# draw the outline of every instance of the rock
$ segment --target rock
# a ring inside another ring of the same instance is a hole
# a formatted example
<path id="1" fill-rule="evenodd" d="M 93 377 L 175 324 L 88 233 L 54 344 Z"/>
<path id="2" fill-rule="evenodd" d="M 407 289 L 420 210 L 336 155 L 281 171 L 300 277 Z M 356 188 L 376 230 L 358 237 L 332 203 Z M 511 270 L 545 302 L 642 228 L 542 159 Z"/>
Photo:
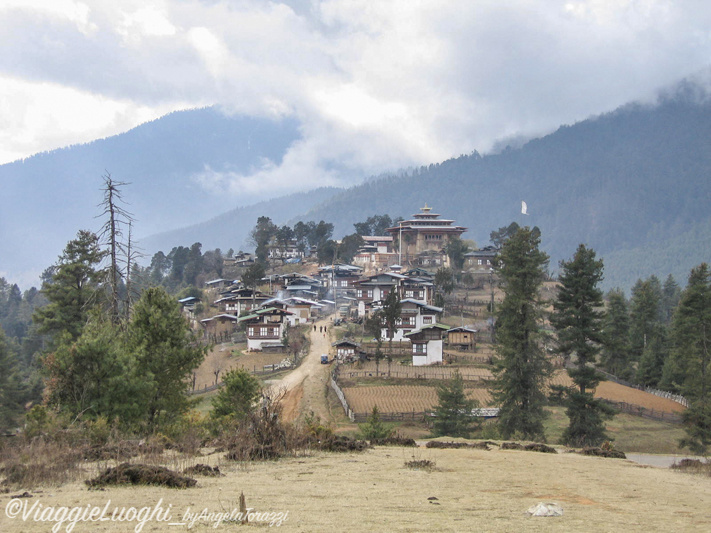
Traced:
<path id="1" fill-rule="evenodd" d="M 563 509 L 559 504 L 555 503 L 543 503 L 541 502 L 527 509 L 527 513 L 532 516 L 541 517 L 546 517 L 563 516 Z"/>

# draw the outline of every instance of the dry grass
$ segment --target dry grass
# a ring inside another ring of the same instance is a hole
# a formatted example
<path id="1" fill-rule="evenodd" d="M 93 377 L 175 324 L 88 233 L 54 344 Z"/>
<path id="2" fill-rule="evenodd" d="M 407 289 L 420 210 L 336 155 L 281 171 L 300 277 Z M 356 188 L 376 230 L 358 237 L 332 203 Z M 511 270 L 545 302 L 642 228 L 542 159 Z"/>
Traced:
<path id="1" fill-rule="evenodd" d="M 567 531 L 710 531 L 711 478 L 679 473 L 670 469 L 644 468 L 625 460 L 590 457 L 567 453 L 547 454 L 514 451 L 467 449 L 429 449 L 426 456 L 412 459 L 432 461 L 437 467 L 430 470 L 405 468 L 403 463 L 413 457 L 412 449 L 384 448 L 369 449 L 356 455 L 316 452 L 308 457 L 285 458 L 279 461 L 242 464 L 228 463 L 221 466 L 224 477 L 199 477 L 197 487 L 181 490 L 156 487 L 107 488 L 104 492 L 88 491 L 80 480 L 55 488 L 36 487 L 29 502 L 37 501 L 46 506 L 104 506 L 109 499 L 112 506 L 153 506 L 162 498 L 164 507 L 172 505 L 172 516 L 177 522 L 186 510 L 220 512 L 236 507 L 240 492 L 245 493 L 247 506 L 259 511 L 290 512 L 281 528 L 287 531 L 493 531 Z M 559 502 L 565 515 L 554 518 L 527 517 L 525 510 L 539 502 Z M 51 526 L 10 520 L 0 512 L 0 530 L 9 533 L 49 530 Z M 73 531 L 134 531 L 135 524 L 119 523 L 79 524 Z M 149 521 L 142 531 L 183 530 Z M 12 495 L 1 494 L 0 507 L 4 509 Z M 207 524 L 196 528 L 208 531 Z M 226 523 L 218 529 L 233 527 Z M 249 527 L 261 527 L 253 522 Z"/>

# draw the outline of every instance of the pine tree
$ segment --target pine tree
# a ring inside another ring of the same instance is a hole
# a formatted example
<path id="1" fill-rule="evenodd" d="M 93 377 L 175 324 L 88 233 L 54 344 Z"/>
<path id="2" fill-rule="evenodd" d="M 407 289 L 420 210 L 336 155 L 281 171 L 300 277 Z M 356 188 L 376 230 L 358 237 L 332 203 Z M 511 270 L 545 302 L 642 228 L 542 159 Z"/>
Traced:
<path id="1" fill-rule="evenodd" d="M 372 411 L 365 424 L 359 424 L 359 433 L 361 438 L 373 441 L 381 440 L 390 438 L 394 433 L 394 428 L 392 424 L 385 423 L 381 420 L 379 411 L 377 405 L 374 405 Z"/>
<path id="2" fill-rule="evenodd" d="M 561 439 L 563 443 L 574 446 L 596 446 L 608 439 L 605 430 L 603 420 L 611 416 L 612 410 L 599 400 L 594 398 L 594 390 L 604 377 L 593 368 L 603 339 L 602 331 L 603 307 L 602 293 L 597 287 L 603 278 L 603 262 L 596 259 L 595 252 L 581 244 L 571 261 L 561 263 L 560 285 L 551 321 L 557 335 L 557 351 L 567 359 L 576 356 L 576 368 L 570 368 L 568 372 L 576 387 L 567 391 L 567 412 L 570 422 Z"/>
<path id="3" fill-rule="evenodd" d="M 497 259 L 498 276 L 505 296 L 497 311 L 497 351 L 500 357 L 496 362 L 493 392 L 494 400 L 500 408 L 499 419 L 499 428 L 504 439 L 515 435 L 532 440 L 545 438 L 543 424 L 546 414 L 543 408 L 546 402 L 545 383 L 551 372 L 551 366 L 545 355 L 542 339 L 541 327 L 543 320 L 542 303 L 539 295 L 548 262 L 548 256 L 539 250 L 540 231 L 525 227 L 519 229 L 505 241 Z"/>
<path id="4" fill-rule="evenodd" d="M 3 330 L 0 327 L 0 433 L 14 428 L 18 421 L 22 408 L 23 397 L 25 392 L 17 369 L 16 356 L 8 343 Z"/>
<path id="5" fill-rule="evenodd" d="M 197 343 L 176 301 L 163 288 L 150 288 L 144 292 L 134 308 L 134 313 L 128 329 L 129 339 L 129 348 L 136 356 L 139 373 L 146 382 L 146 395 L 145 399 L 146 419 L 149 428 L 153 429 L 161 423 L 184 412 L 188 407 L 186 393 L 191 373 L 203 361 L 206 350 Z"/>
<path id="6" fill-rule="evenodd" d="M 603 323 L 603 346 L 601 358 L 602 367 L 608 372 L 623 379 L 632 380 L 633 370 L 630 358 L 629 342 L 630 338 L 630 320 L 627 300 L 621 290 L 617 289 L 609 292 L 607 296 L 607 308 Z"/>
<path id="7" fill-rule="evenodd" d="M 472 414 L 472 410 L 479 405 L 477 401 L 467 398 L 465 393 L 461 374 L 456 370 L 449 381 L 437 387 L 438 403 L 434 411 L 435 418 L 433 432 L 436 436 L 445 436 L 469 438 L 472 432 L 478 424 L 477 418 Z"/>
<path id="8" fill-rule="evenodd" d="M 37 309 L 32 319 L 40 325 L 40 332 L 55 334 L 68 333 L 72 339 L 78 338 L 87 320 L 90 309 L 98 303 L 98 283 L 104 275 L 96 269 L 105 255 L 99 246 L 99 239 L 93 232 L 83 230 L 78 232 L 77 238 L 68 243 L 51 277 L 43 283 L 42 292 L 50 302 L 47 306 Z"/>
<path id="9" fill-rule="evenodd" d="M 96 312 L 84 328 L 81 335 L 75 340 L 65 335 L 56 349 L 43 356 L 43 367 L 46 378 L 44 396 L 48 404 L 73 417 L 91 418 L 102 417 L 112 421 L 116 419 L 125 427 L 138 424 L 144 414 L 142 393 L 145 389 L 143 375 L 137 371 L 136 360 L 131 351 L 126 349 L 123 332 Z"/>
<path id="10" fill-rule="evenodd" d="M 684 376 L 682 391 L 691 404 L 684 413 L 684 423 L 687 437 L 681 440 L 681 444 L 691 449 L 694 453 L 705 454 L 711 444 L 711 274 L 708 265 L 703 263 L 691 271 L 686 289 L 682 293 L 679 305 L 673 319 L 674 358 L 678 365 L 679 374 Z"/>
<path id="11" fill-rule="evenodd" d="M 232 370 L 225 375 L 223 381 L 224 383 L 217 395 L 212 401 L 212 408 L 211 417 L 218 419 L 225 417 L 229 417 L 236 420 L 243 420 L 253 409 L 257 400 L 260 396 L 261 388 L 260 382 L 248 372 L 241 368 Z"/>
<path id="12" fill-rule="evenodd" d="M 658 286 L 659 284 L 655 277 L 644 280 L 638 280 L 633 287 L 630 305 L 630 349 L 633 360 L 639 361 L 647 344 L 651 341 L 654 334 L 658 331 L 656 327 L 660 320 L 661 310 L 661 290 Z"/>

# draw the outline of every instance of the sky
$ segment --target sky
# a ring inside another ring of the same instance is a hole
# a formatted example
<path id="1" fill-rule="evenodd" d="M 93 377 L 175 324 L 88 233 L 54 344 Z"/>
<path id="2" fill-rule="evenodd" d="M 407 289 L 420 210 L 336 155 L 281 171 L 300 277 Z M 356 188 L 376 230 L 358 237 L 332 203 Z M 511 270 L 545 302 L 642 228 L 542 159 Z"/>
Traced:
<path id="1" fill-rule="evenodd" d="M 290 0 L 268 2 L 264 0 L 0 0 L 0 165 L 44 151 L 114 135 L 175 110 L 218 104 L 226 113 L 299 120 L 302 135 L 279 164 L 268 161 L 247 175 L 206 173 L 198 177 L 205 187 L 223 187 L 227 193 L 246 189 L 257 194 L 278 185 L 299 189 L 320 185 L 346 185 L 345 180 L 443 160 L 476 150 L 485 154 L 501 138 L 540 135 L 630 102 L 651 100 L 659 89 L 708 68 L 711 51 L 711 3 L 701 0 Z"/>

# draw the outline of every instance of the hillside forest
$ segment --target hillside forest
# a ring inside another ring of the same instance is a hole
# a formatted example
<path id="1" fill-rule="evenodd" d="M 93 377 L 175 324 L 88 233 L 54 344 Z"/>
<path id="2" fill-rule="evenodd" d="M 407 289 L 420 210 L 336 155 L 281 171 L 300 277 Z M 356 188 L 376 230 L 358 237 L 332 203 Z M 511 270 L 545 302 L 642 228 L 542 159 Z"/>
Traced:
<path id="1" fill-rule="evenodd" d="M 191 416 L 190 403 L 184 394 L 191 374 L 204 358 L 206 347 L 184 319 L 177 300 L 189 295 L 202 299 L 205 311 L 211 306 L 203 291 L 206 280 L 250 275 L 250 271 L 228 271 L 225 260 L 234 256 L 235 251 L 203 250 L 199 242 L 154 254 L 148 266 L 140 267 L 131 251 L 131 218 L 122 206 L 122 185 L 105 176 L 102 232 L 80 231 L 66 246 L 57 263 L 45 269 L 40 290 L 34 287 L 22 292 L 17 285 L 0 278 L 0 429 L 9 432 L 20 426 L 39 432 L 48 424 L 103 423 L 137 435 L 173 430 Z M 710 359 L 706 335 L 711 329 L 711 272 L 705 263 L 691 270 L 685 289 L 669 274 L 663 281 L 653 275 L 637 281 L 628 295 L 617 288 L 590 300 L 595 309 L 590 311 L 600 327 L 583 345 L 593 343 L 597 349 L 587 361 L 579 344 L 575 350 L 581 373 L 596 368 L 632 383 L 686 395 L 698 409 L 688 409 L 696 432 L 690 439 L 693 450 L 704 450 L 709 443 L 709 389 L 705 375 Z M 269 274 L 296 267 L 281 260 L 280 250 L 290 241 L 309 254 L 300 268 L 311 269 L 318 265 L 349 261 L 362 243 L 362 236 L 381 234 L 396 222 L 388 215 L 374 215 L 354 225 L 355 232 L 338 241 L 332 239 L 333 224 L 325 221 L 277 226 L 268 216 L 259 217 L 251 233 L 255 262 L 263 282 Z M 451 266 L 439 268 L 434 277 L 445 313 L 448 295 L 457 288 L 466 290 L 474 277 L 462 268 L 462 256 L 475 244 L 457 239 L 446 247 Z M 547 254 L 538 251 L 541 229 L 521 227 L 515 222 L 491 231 L 489 240 L 503 252 L 524 236 L 530 237 L 542 276 L 551 277 Z M 515 286 L 520 273 L 512 271 L 518 256 L 501 254 L 496 268 L 501 287 Z M 557 318 L 544 318 L 539 325 L 553 334 L 556 329 L 562 347 L 563 304 L 556 303 Z M 603 264 L 591 249 L 587 254 L 596 274 L 575 274 L 582 278 L 593 276 L 592 292 L 603 276 Z M 569 272 L 575 261 L 560 263 L 562 288 L 580 282 Z M 506 299 L 495 314 L 505 332 Z M 537 303 L 538 293 L 518 297 Z M 586 383 L 593 383 L 604 377 L 597 375 Z M 582 244 L 576 255 L 587 252 Z"/>

